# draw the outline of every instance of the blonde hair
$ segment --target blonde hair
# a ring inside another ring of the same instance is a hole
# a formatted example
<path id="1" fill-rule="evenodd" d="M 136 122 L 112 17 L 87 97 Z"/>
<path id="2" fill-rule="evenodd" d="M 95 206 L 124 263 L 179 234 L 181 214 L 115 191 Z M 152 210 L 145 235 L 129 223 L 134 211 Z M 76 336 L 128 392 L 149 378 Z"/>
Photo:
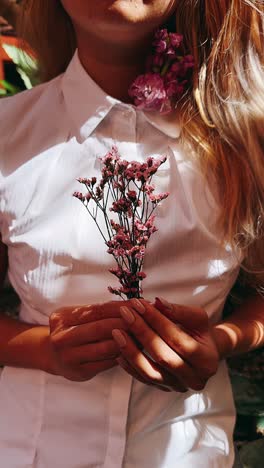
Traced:
<path id="1" fill-rule="evenodd" d="M 221 211 L 219 223 L 224 229 L 226 239 L 234 245 L 238 245 L 243 249 L 246 259 L 244 263 L 244 278 L 255 287 L 263 288 L 264 281 L 264 231 L 263 227 L 264 215 L 264 4 L 262 0 L 188 0 L 179 0 L 177 11 L 178 30 L 191 32 L 186 36 L 186 44 L 194 53 L 197 66 L 194 81 L 194 94 L 186 101 L 183 128 L 183 134 L 193 142 L 202 165 L 207 168 L 209 176 L 214 177 L 217 183 Z"/>
<path id="2" fill-rule="evenodd" d="M 249 274 L 252 285 L 262 287 L 264 276 L 264 230 L 263 225 L 264 211 L 264 0 L 178 0 L 176 11 L 177 31 L 184 33 L 186 48 L 192 52 L 195 58 L 194 89 L 185 99 L 182 116 L 183 139 L 192 143 L 201 164 L 208 176 L 216 180 L 221 211 L 219 225 L 224 231 L 226 240 L 243 249 L 246 257 L 244 268 Z M 74 31 L 70 20 L 59 1 L 49 0 L 24 0 L 21 18 L 21 33 L 35 49 L 45 79 L 50 79 L 65 71 L 76 47 Z"/>

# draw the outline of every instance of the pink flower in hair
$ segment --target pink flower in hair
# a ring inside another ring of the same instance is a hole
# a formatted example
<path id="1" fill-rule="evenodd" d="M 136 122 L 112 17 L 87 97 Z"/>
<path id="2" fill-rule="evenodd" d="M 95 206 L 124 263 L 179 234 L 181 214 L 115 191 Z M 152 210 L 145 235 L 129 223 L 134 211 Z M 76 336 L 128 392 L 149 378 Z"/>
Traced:
<path id="1" fill-rule="evenodd" d="M 140 109 L 153 110 L 161 110 L 166 104 L 167 98 L 166 89 L 165 91 L 164 81 L 158 73 L 149 73 L 145 75 L 140 75 L 134 82 L 130 88 L 129 93 L 130 97 L 134 100 L 136 106 Z"/>
<path id="2" fill-rule="evenodd" d="M 169 43 L 169 35 L 167 30 L 165 29 L 161 29 L 156 32 L 155 35 L 153 43 L 154 48 L 155 47 L 157 55 L 158 54 L 162 54 L 167 51 L 167 50 Z"/>
<path id="3" fill-rule="evenodd" d="M 183 36 L 181 34 L 175 33 L 170 33 L 169 36 L 171 46 L 175 49 L 177 49 L 182 46 L 183 40 Z"/>
<path id="4" fill-rule="evenodd" d="M 128 92 L 136 107 L 149 111 L 156 111 L 163 114 L 170 112 L 175 108 L 178 101 L 190 87 L 194 65 L 194 59 L 192 55 L 185 55 L 183 44 L 183 35 L 176 33 L 170 33 L 165 29 L 161 29 L 156 32 L 153 43 L 153 49 L 147 58 L 146 63 L 146 73 L 138 76 L 130 86 Z"/>

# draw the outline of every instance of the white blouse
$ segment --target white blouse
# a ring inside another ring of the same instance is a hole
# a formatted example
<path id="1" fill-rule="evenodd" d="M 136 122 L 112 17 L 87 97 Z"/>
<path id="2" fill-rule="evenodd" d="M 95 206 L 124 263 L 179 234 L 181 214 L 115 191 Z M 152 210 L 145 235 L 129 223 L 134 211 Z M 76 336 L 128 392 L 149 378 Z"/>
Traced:
<path id="1" fill-rule="evenodd" d="M 144 266 L 147 277 L 143 282 L 144 296 L 152 301 L 157 295 L 175 303 L 204 307 L 213 323 L 219 321 L 226 298 L 237 276 L 241 259 L 237 253 L 222 245 L 216 222 L 219 209 L 215 197 L 194 163 L 183 150 L 179 138 L 180 129 L 168 125 L 162 119 L 140 111 L 109 96 L 95 84 L 82 67 L 77 51 L 66 72 L 53 80 L 18 95 L 0 101 L 0 233 L 8 248 L 10 281 L 21 298 L 20 319 L 26 322 L 47 325 L 50 313 L 61 306 L 94 303 L 113 299 L 107 288 L 117 280 L 107 271 L 114 264 L 94 223 L 80 202 L 71 196 L 73 192 L 81 189 L 76 177 L 99 176 L 100 158 L 115 144 L 124 159 L 143 161 L 149 156 L 167 155 L 167 161 L 156 174 L 154 182 L 158 191 L 169 191 L 170 195 L 156 211 L 158 232 L 149 240 Z M 165 393 L 134 380 L 119 367 L 107 371 L 86 382 L 74 382 L 37 370 L 5 367 L 0 377 L 0 467 L 11 468 L 86 468 L 91 467 L 124 468 L 230 468 L 233 462 L 232 433 L 234 422 L 234 407 L 226 365 L 222 362 L 218 371 L 202 392 Z"/>

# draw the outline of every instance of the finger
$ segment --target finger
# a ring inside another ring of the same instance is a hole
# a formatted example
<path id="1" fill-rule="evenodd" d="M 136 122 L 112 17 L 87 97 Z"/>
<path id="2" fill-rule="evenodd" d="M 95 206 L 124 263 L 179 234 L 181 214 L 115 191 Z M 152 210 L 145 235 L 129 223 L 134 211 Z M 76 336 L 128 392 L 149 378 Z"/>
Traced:
<path id="1" fill-rule="evenodd" d="M 192 367 L 178 354 L 177 350 L 171 348 L 142 318 L 142 317 L 134 312 L 128 307 L 121 307 L 120 311 L 124 319 L 129 321 L 129 330 L 143 346 L 143 347 L 160 367 L 165 369 L 189 388 L 195 389 L 195 390 L 203 388 L 204 383 L 197 375 Z M 175 333 L 175 325 L 170 322 L 171 329 L 168 333 Z"/>
<path id="2" fill-rule="evenodd" d="M 205 381 L 216 373 L 219 362 L 219 354 L 211 335 L 209 319 L 205 310 L 198 308 L 183 306 L 182 305 L 170 304 L 164 299 L 156 298 L 155 303 L 166 317 L 175 323 L 181 328 L 182 332 L 186 332 L 189 336 L 193 338 L 197 344 L 197 349 L 193 356 L 193 359 L 188 361 L 194 366 L 195 371 L 200 376 L 202 376 Z M 179 324 L 179 315 L 183 315 L 182 323 L 185 323 L 185 327 L 181 324 Z M 187 323 L 191 323 L 192 324 L 187 327 Z"/>
<path id="3" fill-rule="evenodd" d="M 156 385 L 163 385 L 170 386 L 176 388 L 177 386 L 177 391 L 182 392 L 188 391 L 187 389 L 176 377 L 171 375 L 165 370 L 159 368 L 159 366 L 141 352 L 136 346 L 132 339 L 126 332 L 118 330 L 113 330 L 113 337 L 117 343 L 120 347 L 121 357 L 125 359 L 136 372 L 141 375 L 142 378 L 151 382 Z"/>
<path id="4" fill-rule="evenodd" d="M 108 318 L 117 318 L 121 316 L 119 310 L 121 305 L 126 303 L 123 301 L 110 301 L 105 303 L 99 304 L 86 305 L 76 306 L 73 310 L 73 307 L 66 307 L 58 309 L 51 314 L 50 319 L 50 325 L 51 329 L 55 331 L 59 331 L 66 328 L 71 326 L 75 326 L 96 321 L 102 320 Z"/>
<path id="5" fill-rule="evenodd" d="M 149 386 L 153 386 L 158 388 L 163 391 L 168 392 L 172 391 L 171 390 L 165 386 L 157 385 L 152 384 L 150 380 L 147 380 L 142 377 L 128 362 L 124 357 L 120 357 L 116 359 L 117 363 L 129 374 L 134 378 L 144 384 Z"/>
<path id="6" fill-rule="evenodd" d="M 191 307 L 183 305 L 171 304 L 167 301 L 165 299 L 156 297 L 155 299 L 154 306 L 163 313 L 173 322 L 181 325 L 187 329 L 200 330 L 208 329 L 209 318 L 205 310 L 201 308 L 197 307 Z"/>
<path id="7" fill-rule="evenodd" d="M 100 373 L 108 370 L 112 368 L 117 366 L 116 360 L 114 359 L 110 359 L 108 360 L 88 363 L 82 364 L 79 366 L 78 371 L 79 380 L 85 381 L 90 379 L 96 375 Z"/>
<path id="8" fill-rule="evenodd" d="M 143 318 L 145 322 L 149 324 L 150 327 L 155 330 L 160 337 L 187 363 L 194 368 L 199 368 L 200 363 L 205 357 L 205 351 L 201 345 L 201 344 L 175 323 L 174 323 L 157 310 L 153 305 L 148 303 L 145 301 L 140 301 L 145 307 L 144 313 L 133 298 L 130 302 L 133 307 Z"/>
<path id="9" fill-rule="evenodd" d="M 107 359 L 113 359 L 117 358 L 120 354 L 120 349 L 116 343 L 113 339 L 101 342 L 90 344 L 84 346 L 73 348 L 68 348 L 63 351 L 62 356 L 64 363 L 70 366 L 72 365 L 81 364 L 92 362 L 103 361 Z"/>
<path id="10" fill-rule="evenodd" d="M 60 348 L 72 346 L 78 346 L 83 345 L 88 343 L 97 342 L 112 338 L 112 330 L 115 328 L 128 329 L 128 324 L 122 319 L 118 318 L 114 319 L 108 318 L 107 319 L 70 327 L 62 330 L 58 332 L 56 330 L 51 332 L 51 336 L 52 342 L 55 347 Z"/>
<path id="11" fill-rule="evenodd" d="M 51 313 L 49 319 L 50 329 L 53 331 L 59 331 L 66 328 L 70 326 L 78 325 L 87 322 L 86 316 L 90 313 L 92 309 L 92 305 L 84 305 L 82 306 L 76 306 L 75 308 L 71 307 L 66 307 L 58 309 Z"/>

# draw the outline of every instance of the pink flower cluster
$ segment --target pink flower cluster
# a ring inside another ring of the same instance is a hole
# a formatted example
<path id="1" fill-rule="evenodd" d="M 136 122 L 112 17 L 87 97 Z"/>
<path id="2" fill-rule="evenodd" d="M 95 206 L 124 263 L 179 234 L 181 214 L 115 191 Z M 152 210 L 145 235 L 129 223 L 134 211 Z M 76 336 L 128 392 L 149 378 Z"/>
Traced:
<path id="1" fill-rule="evenodd" d="M 183 36 L 176 33 L 169 33 L 167 29 L 157 30 L 153 43 L 153 53 L 147 58 L 146 69 L 146 73 L 137 77 L 135 81 L 130 86 L 128 91 L 136 106 L 141 109 L 163 113 L 168 113 L 175 107 L 178 100 L 180 99 L 190 86 L 191 82 L 194 64 L 193 56 L 189 55 L 184 55 L 183 44 Z"/>
<path id="2" fill-rule="evenodd" d="M 95 177 L 76 179 L 86 187 L 86 193 L 76 192 L 72 195 L 80 200 L 96 223 L 99 230 L 104 239 L 108 253 L 113 255 L 118 266 L 109 271 L 118 278 L 121 286 L 117 288 L 109 287 L 111 293 L 129 298 L 142 296 L 141 281 L 147 276 L 142 270 L 147 244 L 152 234 L 157 231 L 154 224 L 155 218 L 153 213 L 158 204 L 168 197 L 169 193 L 154 194 L 155 187 L 151 183 L 152 177 L 167 158 L 155 159 L 151 156 L 143 163 L 136 161 L 129 162 L 121 159 L 116 146 L 101 159 L 102 163 L 102 177 L 99 182 Z M 98 223 L 96 214 L 99 208 L 103 213 L 107 235 Z M 97 210 L 91 210 L 90 205 L 92 201 L 96 204 Z M 108 218 L 112 211 L 116 219 Z"/>

